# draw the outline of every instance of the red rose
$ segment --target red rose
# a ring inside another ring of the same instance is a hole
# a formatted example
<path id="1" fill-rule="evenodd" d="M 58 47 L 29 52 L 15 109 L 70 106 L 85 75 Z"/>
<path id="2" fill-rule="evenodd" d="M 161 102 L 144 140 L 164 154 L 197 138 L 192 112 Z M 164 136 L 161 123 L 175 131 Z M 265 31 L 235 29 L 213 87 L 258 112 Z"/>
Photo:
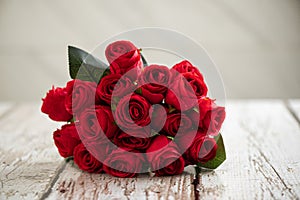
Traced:
<path id="1" fill-rule="evenodd" d="M 200 98 L 207 95 L 208 90 L 206 84 L 204 82 L 203 78 L 200 78 L 194 74 L 187 72 L 182 74 L 187 81 L 189 82 L 192 87 L 197 98 Z"/>
<path id="2" fill-rule="evenodd" d="M 54 85 L 51 90 L 49 90 L 45 98 L 41 99 L 43 100 L 42 108 L 41 106 L 41 111 L 49 116 L 52 120 L 59 121 L 69 121 L 73 117 L 66 109 L 65 105 L 65 101 L 67 94 L 66 89 L 64 88 L 54 88 Z"/>
<path id="3" fill-rule="evenodd" d="M 188 110 L 192 108 L 198 104 L 197 99 L 197 97 L 192 87 L 186 79 L 180 74 L 172 69 L 172 73 L 174 73 L 176 77 L 167 92 L 165 100 L 166 103 L 174 107 L 178 110 L 184 111 Z"/>
<path id="4" fill-rule="evenodd" d="M 115 124 L 113 116 L 111 110 L 109 106 L 105 106 L 101 105 L 103 106 L 97 106 L 94 108 L 90 108 L 83 111 L 79 117 L 80 126 L 79 131 L 79 133 L 82 139 L 90 141 L 103 140 L 105 135 L 109 138 L 113 138 L 116 133 L 117 133 L 119 129 L 117 125 Z"/>
<path id="5" fill-rule="evenodd" d="M 106 173 L 114 176 L 123 178 L 127 177 L 128 178 L 136 176 L 136 174 L 142 172 L 142 169 L 145 162 L 145 160 L 142 154 L 140 153 L 127 152 L 127 151 L 120 148 L 114 150 L 107 158 L 104 163 L 104 167 L 103 168 Z"/>
<path id="6" fill-rule="evenodd" d="M 138 84 L 143 85 L 141 88 L 141 93 L 150 103 L 155 104 L 161 103 L 164 98 L 169 86 L 170 82 L 172 81 L 171 74 L 169 70 L 166 66 L 155 65 L 151 65 L 147 67 L 146 67 L 141 74 L 138 79 Z"/>
<path id="7" fill-rule="evenodd" d="M 178 113 L 171 113 L 167 115 L 167 118 L 165 124 L 163 128 L 164 132 L 168 135 L 175 137 L 175 136 L 179 129 L 180 128 L 181 135 L 182 134 L 184 134 L 189 131 L 193 128 L 192 126 L 193 124 L 191 119 L 184 114 Z"/>
<path id="8" fill-rule="evenodd" d="M 95 158 L 99 161 L 103 163 L 107 157 L 108 157 L 112 150 L 116 148 L 109 140 L 83 140 L 83 143 L 86 148 L 93 156 Z"/>
<path id="9" fill-rule="evenodd" d="M 186 136 L 181 137 L 176 141 L 179 147 L 185 147 L 190 146 L 184 154 L 183 156 L 188 164 L 196 164 L 200 162 L 202 163 L 206 163 L 207 161 L 211 160 L 216 156 L 217 146 L 216 141 L 212 138 L 206 136 L 206 134 L 198 132 L 191 145 L 189 143 L 188 145 L 189 140 L 188 136 L 189 134 L 187 132 Z"/>
<path id="10" fill-rule="evenodd" d="M 128 130 L 132 130 L 139 129 L 142 127 L 147 126 L 151 121 L 150 116 L 152 111 L 150 110 L 151 106 L 149 102 L 143 97 L 137 94 L 133 94 L 132 96 L 128 95 L 121 99 L 118 104 L 115 113 L 115 118 L 118 125 Z"/>
<path id="11" fill-rule="evenodd" d="M 162 130 L 165 124 L 167 117 L 168 109 L 163 105 L 156 104 L 152 106 L 153 110 L 152 111 L 151 124 L 150 124 L 152 129 L 158 132 Z"/>
<path id="12" fill-rule="evenodd" d="M 128 77 L 124 76 L 122 76 L 122 77 L 116 85 L 115 84 L 114 90 L 112 94 L 113 95 L 112 98 L 117 98 L 117 100 L 115 99 L 113 99 L 115 102 L 119 100 L 121 98 L 127 95 L 128 94 L 133 93 L 137 87 Z"/>
<path id="13" fill-rule="evenodd" d="M 139 129 L 130 131 L 128 134 L 122 131 L 121 131 L 117 134 L 116 135 L 114 139 L 114 143 L 119 147 L 127 149 L 131 149 L 142 150 L 147 149 L 150 144 L 151 140 L 150 135 L 150 128 L 146 128 L 144 129 Z"/>
<path id="14" fill-rule="evenodd" d="M 173 66 L 172 69 L 173 69 L 179 72 L 180 73 L 184 73 L 189 72 L 195 75 L 196 75 L 203 80 L 203 76 L 198 69 L 194 66 L 188 61 L 187 60 L 183 60 L 183 61 Z"/>
<path id="15" fill-rule="evenodd" d="M 226 114 L 225 109 L 224 107 L 219 106 L 215 104 L 215 100 L 213 100 L 207 97 L 198 100 L 199 106 L 199 113 L 194 111 L 193 109 L 190 113 L 192 117 L 192 119 L 196 119 L 196 115 L 200 116 L 199 121 L 194 120 L 194 122 L 203 132 L 207 132 L 207 134 L 214 136 L 218 135 L 222 125 L 225 119 Z"/>
<path id="16" fill-rule="evenodd" d="M 54 142 L 61 156 L 66 158 L 67 157 L 73 156 L 73 152 L 75 147 L 81 142 L 79 137 L 75 126 L 73 122 L 72 124 L 67 124 L 62 126 L 61 129 L 56 130 L 53 134 L 53 136 Z"/>
<path id="17" fill-rule="evenodd" d="M 124 74 L 130 70 L 129 78 L 130 76 L 134 81 L 140 73 L 142 69 L 142 65 L 140 53 L 139 51 L 131 42 L 127 41 L 116 41 L 107 46 L 105 53 L 107 59 L 110 64 L 110 70 L 112 74 Z"/>
<path id="18" fill-rule="evenodd" d="M 66 109 L 71 113 L 78 115 L 85 109 L 93 105 L 95 105 L 95 101 L 97 101 L 97 99 L 95 99 L 96 89 L 96 83 L 92 82 L 77 80 L 73 80 L 68 82 L 66 87 L 67 95 L 65 103 Z"/>
<path id="19" fill-rule="evenodd" d="M 163 135 L 159 135 L 154 138 L 146 152 L 147 152 L 147 158 L 151 166 L 151 168 L 157 176 L 170 175 L 181 174 L 184 169 L 184 164 L 185 164 L 183 159 L 178 151 L 178 146 L 174 143 L 170 143 L 169 145 L 170 140 L 165 136 Z"/>
<path id="20" fill-rule="evenodd" d="M 96 158 L 92 156 L 82 143 L 78 145 L 77 145 L 74 150 L 74 161 L 78 166 L 81 170 L 86 171 L 90 173 L 99 173 L 103 171 L 103 164 L 96 159 Z"/>
<path id="21" fill-rule="evenodd" d="M 101 100 L 110 105 L 111 103 L 112 95 L 114 95 L 114 98 L 120 98 L 134 91 L 135 86 L 131 80 L 126 77 L 122 77 L 122 75 L 120 74 L 111 74 L 102 78 L 97 88 L 97 94 Z"/>

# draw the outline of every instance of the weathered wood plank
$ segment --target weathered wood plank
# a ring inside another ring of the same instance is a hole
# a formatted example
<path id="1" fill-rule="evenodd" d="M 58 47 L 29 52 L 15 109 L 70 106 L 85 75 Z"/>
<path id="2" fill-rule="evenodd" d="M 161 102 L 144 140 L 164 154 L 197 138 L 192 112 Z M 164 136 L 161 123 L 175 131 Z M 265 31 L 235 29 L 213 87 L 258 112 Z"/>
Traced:
<path id="1" fill-rule="evenodd" d="M 300 126 L 300 99 L 292 99 L 294 100 L 290 100 L 286 103 L 289 105 L 287 105 L 290 110 L 292 115 L 295 117 L 299 124 Z"/>
<path id="2" fill-rule="evenodd" d="M 51 186 L 51 181 L 56 178 L 56 174 L 64 165 L 53 145 L 51 132 L 58 124 L 47 121 L 45 116 L 40 115 L 38 106 L 33 105 L 16 107 L 0 119 L 0 168 L 1 172 L 0 199 L 33 199 L 48 196 L 49 199 L 113 199 L 194 199 L 194 193 L 192 183 L 194 174 L 190 171 L 180 176 L 168 177 L 151 177 L 144 175 L 131 179 L 122 179 L 103 174 L 90 174 L 82 172 L 74 166 L 71 162 L 67 164 L 66 169 L 62 171 L 49 194 L 45 193 Z M 214 199 L 218 198 L 231 199 L 275 198 L 296 199 L 300 197 L 300 140 L 296 139 L 300 136 L 300 130 L 297 123 L 281 101 L 234 101 L 227 104 L 227 111 L 228 115 L 223 132 L 228 157 L 226 162 L 218 169 L 212 172 L 202 172 L 200 178 L 200 183 L 198 187 L 200 199 Z"/>
<path id="3" fill-rule="evenodd" d="M 300 156 L 298 152 L 300 151 L 300 141 L 293 137 L 300 137 L 300 131 L 297 124 L 284 105 L 281 101 L 232 101 L 227 106 L 228 117 L 225 124 L 223 133 L 228 156 L 227 161 L 218 169 L 214 171 L 201 173 L 200 178 L 200 183 L 197 188 L 201 199 L 214 199 L 218 198 L 227 199 L 250 199 L 277 198 L 295 199 L 300 197 Z M 160 178 L 144 175 L 134 179 L 120 179 L 104 175 L 100 175 L 83 173 L 70 163 L 62 173 L 54 186 L 48 199 L 55 199 L 59 198 L 66 199 L 73 198 L 96 199 L 109 199 L 113 198 L 120 199 L 193 199 L 194 197 L 192 182 L 192 174 L 185 174 L 181 176 Z"/>
<path id="4" fill-rule="evenodd" d="M 207 173 L 202 173 L 199 186 L 200 194 L 200 198 L 207 199 L 271 199 L 298 199 L 300 195 L 300 131 L 297 123 L 281 101 L 269 101 L 237 101 L 229 102 L 226 108 L 228 114 L 223 133 L 224 137 L 225 146 L 227 150 L 227 160 L 223 166 L 213 172 Z"/>
<path id="5" fill-rule="evenodd" d="M 55 177 L 58 170 L 64 165 L 61 158 L 59 157 L 53 144 L 51 131 L 57 127 L 57 123 L 52 123 L 46 119 L 46 116 L 41 115 L 39 105 L 35 104 L 25 104 L 13 108 L 0 119 L 0 172 L 0 199 L 40 199 L 47 189 L 51 187 L 51 182 Z"/>
<path id="6" fill-rule="evenodd" d="M 138 200 L 147 199 L 194 199 L 194 193 L 192 183 L 194 175 L 192 169 L 188 167 L 182 175 L 166 177 L 151 177 L 147 174 L 142 174 L 135 178 L 118 178 L 105 174 L 91 174 L 80 171 L 74 164 L 74 163 L 70 161 L 54 186 L 48 199 L 103 199 L 107 200 L 114 199 L 140 199 Z"/>

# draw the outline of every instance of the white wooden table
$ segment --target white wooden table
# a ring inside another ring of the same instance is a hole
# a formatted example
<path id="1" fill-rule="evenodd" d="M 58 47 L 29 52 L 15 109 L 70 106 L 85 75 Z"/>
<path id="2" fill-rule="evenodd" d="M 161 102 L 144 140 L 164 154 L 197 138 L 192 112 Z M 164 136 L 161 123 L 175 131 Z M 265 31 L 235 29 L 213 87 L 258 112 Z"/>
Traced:
<path id="1" fill-rule="evenodd" d="M 74 166 L 72 162 L 66 163 L 59 156 L 52 140 L 52 131 L 59 127 L 59 124 L 52 122 L 40 113 L 40 104 L 22 104 L 0 103 L 0 199 L 140 199 L 224 199 L 300 199 L 300 100 L 283 101 L 279 100 L 233 100 L 227 102 L 227 119 L 224 125 L 223 134 L 227 155 L 227 161 L 215 171 L 201 173 L 199 177 L 199 183 L 194 186 L 193 181 L 195 177 L 192 169 L 187 168 L 182 175 L 170 177 L 150 177 L 146 175 L 142 175 L 136 178 L 126 179 L 117 178 L 102 174 L 90 174 L 82 172 Z"/>

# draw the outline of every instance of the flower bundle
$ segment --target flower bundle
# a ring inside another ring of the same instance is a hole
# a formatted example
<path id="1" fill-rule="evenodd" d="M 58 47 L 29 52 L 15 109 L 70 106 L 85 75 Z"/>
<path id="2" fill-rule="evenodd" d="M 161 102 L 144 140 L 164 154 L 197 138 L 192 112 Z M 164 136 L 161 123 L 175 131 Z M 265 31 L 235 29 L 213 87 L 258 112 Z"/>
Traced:
<path id="1" fill-rule="evenodd" d="M 139 48 L 129 41 L 117 41 L 108 45 L 105 51 L 108 65 L 84 51 L 74 47 L 69 47 L 69 69 L 72 80 L 67 83 L 64 88 L 54 87 L 43 97 L 42 112 L 48 115 L 53 120 L 67 123 L 53 133 L 54 142 L 61 156 L 65 158 L 72 157 L 80 169 L 92 173 L 106 173 L 119 177 L 131 177 L 143 172 L 151 171 L 157 176 L 181 174 L 187 165 L 194 165 L 210 169 L 216 169 L 226 158 L 222 137 L 219 132 L 225 117 L 225 108 L 217 105 L 214 100 L 207 97 L 208 89 L 201 72 L 187 60 L 181 61 L 170 68 L 162 65 L 148 65 Z"/>

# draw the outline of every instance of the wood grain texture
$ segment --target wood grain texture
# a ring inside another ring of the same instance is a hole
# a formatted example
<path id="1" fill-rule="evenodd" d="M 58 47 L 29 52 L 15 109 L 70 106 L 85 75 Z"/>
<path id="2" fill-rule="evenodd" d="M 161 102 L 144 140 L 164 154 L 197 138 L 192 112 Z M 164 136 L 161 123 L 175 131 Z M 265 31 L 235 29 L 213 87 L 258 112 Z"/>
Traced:
<path id="1" fill-rule="evenodd" d="M 283 198 L 288 199 L 295 199 L 299 198 L 300 192 L 300 172 L 299 168 L 300 162 L 300 144 L 299 140 L 293 138 L 300 136 L 300 131 L 298 126 L 292 116 L 281 101 L 232 101 L 227 106 L 228 117 L 224 127 L 223 133 L 228 156 L 227 160 L 218 170 L 200 173 L 200 182 L 197 188 L 200 199 L 214 199 L 218 198 L 227 199 L 257 199 L 272 198 L 279 199 Z M 159 178 L 154 177 L 149 179 L 149 176 L 145 175 L 135 179 L 120 179 L 104 175 L 92 175 L 81 172 L 70 163 L 62 173 L 50 194 L 49 199 L 67 199 L 71 198 L 88 199 L 109 199 L 113 198 L 120 199 L 169 199 L 194 199 L 191 173 L 180 176 Z"/>
<path id="2" fill-rule="evenodd" d="M 27 104 L 25 105 L 15 106 L 0 119 L 0 169 L 1 173 L 0 178 L 0 199 L 39 199 L 47 190 L 51 186 L 51 182 L 55 177 L 59 169 L 64 165 L 61 158 L 59 157 L 53 144 L 51 132 L 57 127 L 57 123 L 52 123 L 41 114 L 39 105 L 35 104 Z"/>
<path id="3" fill-rule="evenodd" d="M 200 194 L 200 199 L 272 199 L 299 199 L 300 193 L 300 139 L 299 141 L 300 133 L 299 126 L 281 101 L 234 101 L 227 104 L 227 118 L 223 132 L 223 136 L 227 153 L 227 161 L 218 169 L 210 173 L 202 173 L 199 186 Z"/>
<path id="4" fill-rule="evenodd" d="M 193 199 L 201 199 L 300 199 L 300 139 L 299 141 L 300 131 L 299 125 L 290 111 L 282 101 L 270 100 L 249 101 L 230 101 L 227 105 L 227 118 L 222 132 L 227 152 L 227 159 L 221 167 L 214 171 L 202 172 L 199 178 L 199 183 L 196 187 L 198 196 L 195 196 L 193 182 L 194 177 L 193 169 L 187 168 L 182 175 L 170 177 L 152 177 L 144 173 L 137 178 L 127 179 L 117 178 L 104 174 L 91 174 L 80 171 L 72 162 L 65 164 L 59 157 L 53 144 L 51 132 L 57 127 L 57 123 L 53 123 L 40 113 L 37 105 L 4 106 L 0 104 L 0 188 L 0 199 L 36 199 L 40 198 L 55 199 Z"/>
<path id="5" fill-rule="evenodd" d="M 118 178 L 105 174 L 91 174 L 80 171 L 71 160 L 60 175 L 58 180 L 54 186 L 51 193 L 47 199 L 99 199 L 103 200 L 118 199 L 140 199 L 138 200 L 147 199 L 194 199 L 194 193 L 192 185 L 193 179 L 194 178 L 193 169 L 187 168 L 183 174 L 181 175 L 165 177 L 151 177 L 147 174 L 142 174 L 135 178 Z"/>
<path id="6" fill-rule="evenodd" d="M 298 121 L 298 122 L 300 126 L 300 102 L 299 98 L 298 100 L 296 99 L 292 99 L 294 100 L 289 100 L 287 103 L 287 105 L 292 115 L 295 117 L 296 121 Z"/>

